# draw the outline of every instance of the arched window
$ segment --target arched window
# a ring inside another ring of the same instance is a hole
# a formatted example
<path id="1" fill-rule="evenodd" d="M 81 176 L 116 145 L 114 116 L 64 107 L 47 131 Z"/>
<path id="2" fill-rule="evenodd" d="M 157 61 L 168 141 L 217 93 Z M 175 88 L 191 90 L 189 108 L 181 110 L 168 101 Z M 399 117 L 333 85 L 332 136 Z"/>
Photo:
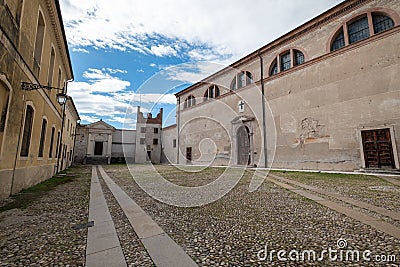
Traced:
<path id="1" fill-rule="evenodd" d="M 373 13 L 372 15 L 373 21 L 374 33 L 376 34 L 390 29 L 394 27 L 394 21 L 389 17 L 381 14 L 377 14 Z"/>
<path id="2" fill-rule="evenodd" d="M 52 48 L 51 51 L 49 67 L 48 74 L 48 86 L 52 86 L 53 79 L 54 65 L 55 59 L 55 55 L 54 48 Z"/>
<path id="3" fill-rule="evenodd" d="M 55 127 L 52 127 L 51 134 L 50 144 L 49 151 L 49 158 L 52 158 L 53 154 L 54 141 L 55 131 Z"/>
<path id="4" fill-rule="evenodd" d="M 196 103 L 195 97 L 192 95 L 191 95 L 187 97 L 184 103 L 184 108 L 188 108 L 194 106 Z"/>
<path id="5" fill-rule="evenodd" d="M 305 61 L 305 57 L 304 53 L 299 50 L 295 49 L 285 50 L 284 52 L 279 54 L 272 62 L 270 66 L 269 73 L 270 76 L 277 74 L 278 72 L 282 72 L 287 70 L 295 66 L 302 65 Z M 293 63 L 292 61 L 293 58 Z"/>
<path id="6" fill-rule="evenodd" d="M 42 124 L 41 133 L 39 147 L 38 157 L 43 157 L 44 146 L 45 142 L 47 126 L 47 120 L 44 118 L 43 117 Z"/>
<path id="7" fill-rule="evenodd" d="M 349 44 L 351 44 L 360 41 L 369 37 L 370 35 L 368 20 L 368 19 L 366 15 L 349 24 L 348 25 Z"/>
<path id="8" fill-rule="evenodd" d="M 276 59 L 272 62 L 269 73 L 271 77 L 273 75 L 274 75 L 278 73 L 278 68 L 277 61 Z"/>
<path id="9" fill-rule="evenodd" d="M 334 51 L 339 49 L 345 46 L 345 42 L 343 28 L 342 26 L 336 35 L 335 33 L 335 37 L 331 45 L 331 51 Z"/>
<path id="10" fill-rule="evenodd" d="M 3 140 L 6 127 L 7 116 L 8 112 L 10 96 L 10 91 L 0 80 L 0 155 L 1 153 Z"/>
<path id="11" fill-rule="evenodd" d="M 248 71 L 242 71 L 234 77 L 231 83 L 231 87 L 230 85 L 231 90 L 235 90 L 249 85 L 253 83 L 253 78 L 252 74 Z"/>
<path id="12" fill-rule="evenodd" d="M 305 60 L 304 55 L 301 51 L 297 50 L 294 50 L 294 64 L 295 66 L 303 64 Z"/>
<path id="13" fill-rule="evenodd" d="M 39 12 L 39 15 L 37 23 L 36 36 L 35 43 L 34 58 L 36 66 L 38 69 L 40 68 L 42 52 L 44 38 L 45 28 L 45 23 L 41 12 Z"/>
<path id="14" fill-rule="evenodd" d="M 220 96 L 220 92 L 219 87 L 215 85 L 211 85 L 206 91 L 204 95 L 204 101 L 206 101 L 211 98 L 215 98 Z"/>
<path id="15" fill-rule="evenodd" d="M 23 134 L 20 156 L 25 157 L 27 157 L 29 153 L 29 150 L 31 138 L 32 128 L 33 124 L 34 110 L 29 104 L 26 109 L 25 120 Z"/>
<path id="16" fill-rule="evenodd" d="M 347 36 L 344 32 L 344 27 L 342 26 L 334 36 L 331 41 L 330 47 L 330 51 L 334 51 L 339 49 L 343 47 L 347 44 L 352 44 L 366 39 L 372 35 L 378 34 L 385 31 L 389 30 L 395 26 L 395 22 L 392 18 L 387 15 L 380 13 L 373 13 L 369 12 L 361 15 L 355 20 L 345 23 L 347 26 Z"/>

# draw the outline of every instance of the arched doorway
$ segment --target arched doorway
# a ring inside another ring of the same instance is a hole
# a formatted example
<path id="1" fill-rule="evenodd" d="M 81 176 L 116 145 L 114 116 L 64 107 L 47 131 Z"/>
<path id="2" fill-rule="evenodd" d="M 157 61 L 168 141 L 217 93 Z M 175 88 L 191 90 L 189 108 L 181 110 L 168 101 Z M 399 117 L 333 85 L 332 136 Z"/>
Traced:
<path id="1" fill-rule="evenodd" d="M 237 133 L 237 155 L 238 155 L 237 159 L 237 164 L 240 165 L 246 165 L 246 166 L 251 164 L 250 145 L 250 138 L 249 131 L 248 127 L 243 125 L 238 128 Z"/>

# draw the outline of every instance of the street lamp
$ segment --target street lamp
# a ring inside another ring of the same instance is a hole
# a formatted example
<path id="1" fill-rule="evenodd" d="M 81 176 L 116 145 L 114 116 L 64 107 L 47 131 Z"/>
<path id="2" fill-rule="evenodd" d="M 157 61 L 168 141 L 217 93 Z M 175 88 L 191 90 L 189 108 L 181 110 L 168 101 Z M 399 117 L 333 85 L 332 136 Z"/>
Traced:
<path id="1" fill-rule="evenodd" d="M 62 106 L 66 103 L 67 99 L 68 96 L 64 93 L 57 93 L 57 95 L 56 95 L 58 103 Z"/>

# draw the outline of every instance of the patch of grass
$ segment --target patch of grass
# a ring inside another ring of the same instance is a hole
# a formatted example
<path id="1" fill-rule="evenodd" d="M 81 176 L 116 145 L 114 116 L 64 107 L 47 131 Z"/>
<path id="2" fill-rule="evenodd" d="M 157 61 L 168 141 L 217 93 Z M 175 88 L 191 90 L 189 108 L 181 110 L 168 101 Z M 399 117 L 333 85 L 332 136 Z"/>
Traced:
<path id="1" fill-rule="evenodd" d="M 40 183 L 36 185 L 26 189 L 24 189 L 15 195 L 11 196 L 12 201 L 1 207 L 0 208 L 0 212 L 2 212 L 16 208 L 23 209 L 27 208 L 31 204 L 36 200 L 43 196 L 46 192 L 50 191 L 59 185 L 67 183 L 73 181 L 74 177 L 65 176 L 61 177 L 56 175 L 51 178 Z M 60 173 L 66 173 L 64 171 Z"/>

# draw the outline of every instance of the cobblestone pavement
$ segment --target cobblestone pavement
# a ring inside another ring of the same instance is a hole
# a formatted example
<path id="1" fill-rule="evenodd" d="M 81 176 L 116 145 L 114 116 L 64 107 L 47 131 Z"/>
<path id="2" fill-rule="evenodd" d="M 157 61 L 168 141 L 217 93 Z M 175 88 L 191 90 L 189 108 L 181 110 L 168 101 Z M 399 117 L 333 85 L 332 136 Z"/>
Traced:
<path id="1" fill-rule="evenodd" d="M 374 266 L 378 264 L 376 257 L 381 255 L 388 256 L 395 255 L 396 262 L 383 263 L 379 266 L 395 266 L 400 263 L 400 241 L 369 226 L 331 210 L 312 201 L 297 195 L 267 181 L 255 192 L 251 193 L 247 190 L 253 172 L 248 171 L 236 187 L 228 194 L 218 201 L 205 206 L 194 208 L 179 208 L 161 203 L 151 198 L 139 188 L 130 175 L 125 166 L 104 166 L 109 175 L 201 266 L 256 266 L 260 265 L 277 266 Z M 306 250 L 315 250 L 318 259 L 324 249 L 338 250 L 337 242 L 340 238 L 346 240 L 347 246 L 341 250 L 345 253 L 349 250 L 360 250 L 360 261 L 352 261 L 352 256 L 341 256 L 332 262 L 325 253 L 323 261 L 280 261 L 277 257 L 277 251 L 282 249 L 289 253 L 292 249 L 300 253 Z M 181 185 L 192 186 L 203 184 L 213 179 L 209 173 L 213 171 L 218 175 L 222 171 L 218 169 L 207 170 L 207 175 L 183 172 L 172 167 L 160 166 L 161 173 L 166 173 L 170 181 L 178 180 Z M 144 176 L 148 174 L 151 178 L 150 166 L 136 166 L 133 174 Z M 366 249 L 371 251 L 370 261 L 363 261 L 362 254 Z M 263 256 L 267 247 L 267 258 L 260 261 L 256 255 Z M 268 257 L 273 249 L 272 260 Z M 345 262 L 346 257 L 351 260 Z"/>
<path id="2" fill-rule="evenodd" d="M 386 181 L 378 177 L 369 175 L 358 175 L 338 174 L 316 173 L 288 172 L 273 172 L 277 175 L 298 181 L 306 184 L 311 185 L 330 192 L 335 192 L 345 196 L 390 210 L 396 211 L 400 211 L 400 187 Z"/>
<path id="3" fill-rule="evenodd" d="M 71 175 L 72 181 L 59 185 L 32 203 L 25 210 L 15 209 L 0 213 L 0 266 L 84 266 L 87 230 L 85 229 L 76 230 L 72 229 L 74 225 L 87 222 L 91 171 L 91 167 L 75 167 L 68 170 L 67 176 Z M 3 203 L 10 202 L 5 200 Z"/>

